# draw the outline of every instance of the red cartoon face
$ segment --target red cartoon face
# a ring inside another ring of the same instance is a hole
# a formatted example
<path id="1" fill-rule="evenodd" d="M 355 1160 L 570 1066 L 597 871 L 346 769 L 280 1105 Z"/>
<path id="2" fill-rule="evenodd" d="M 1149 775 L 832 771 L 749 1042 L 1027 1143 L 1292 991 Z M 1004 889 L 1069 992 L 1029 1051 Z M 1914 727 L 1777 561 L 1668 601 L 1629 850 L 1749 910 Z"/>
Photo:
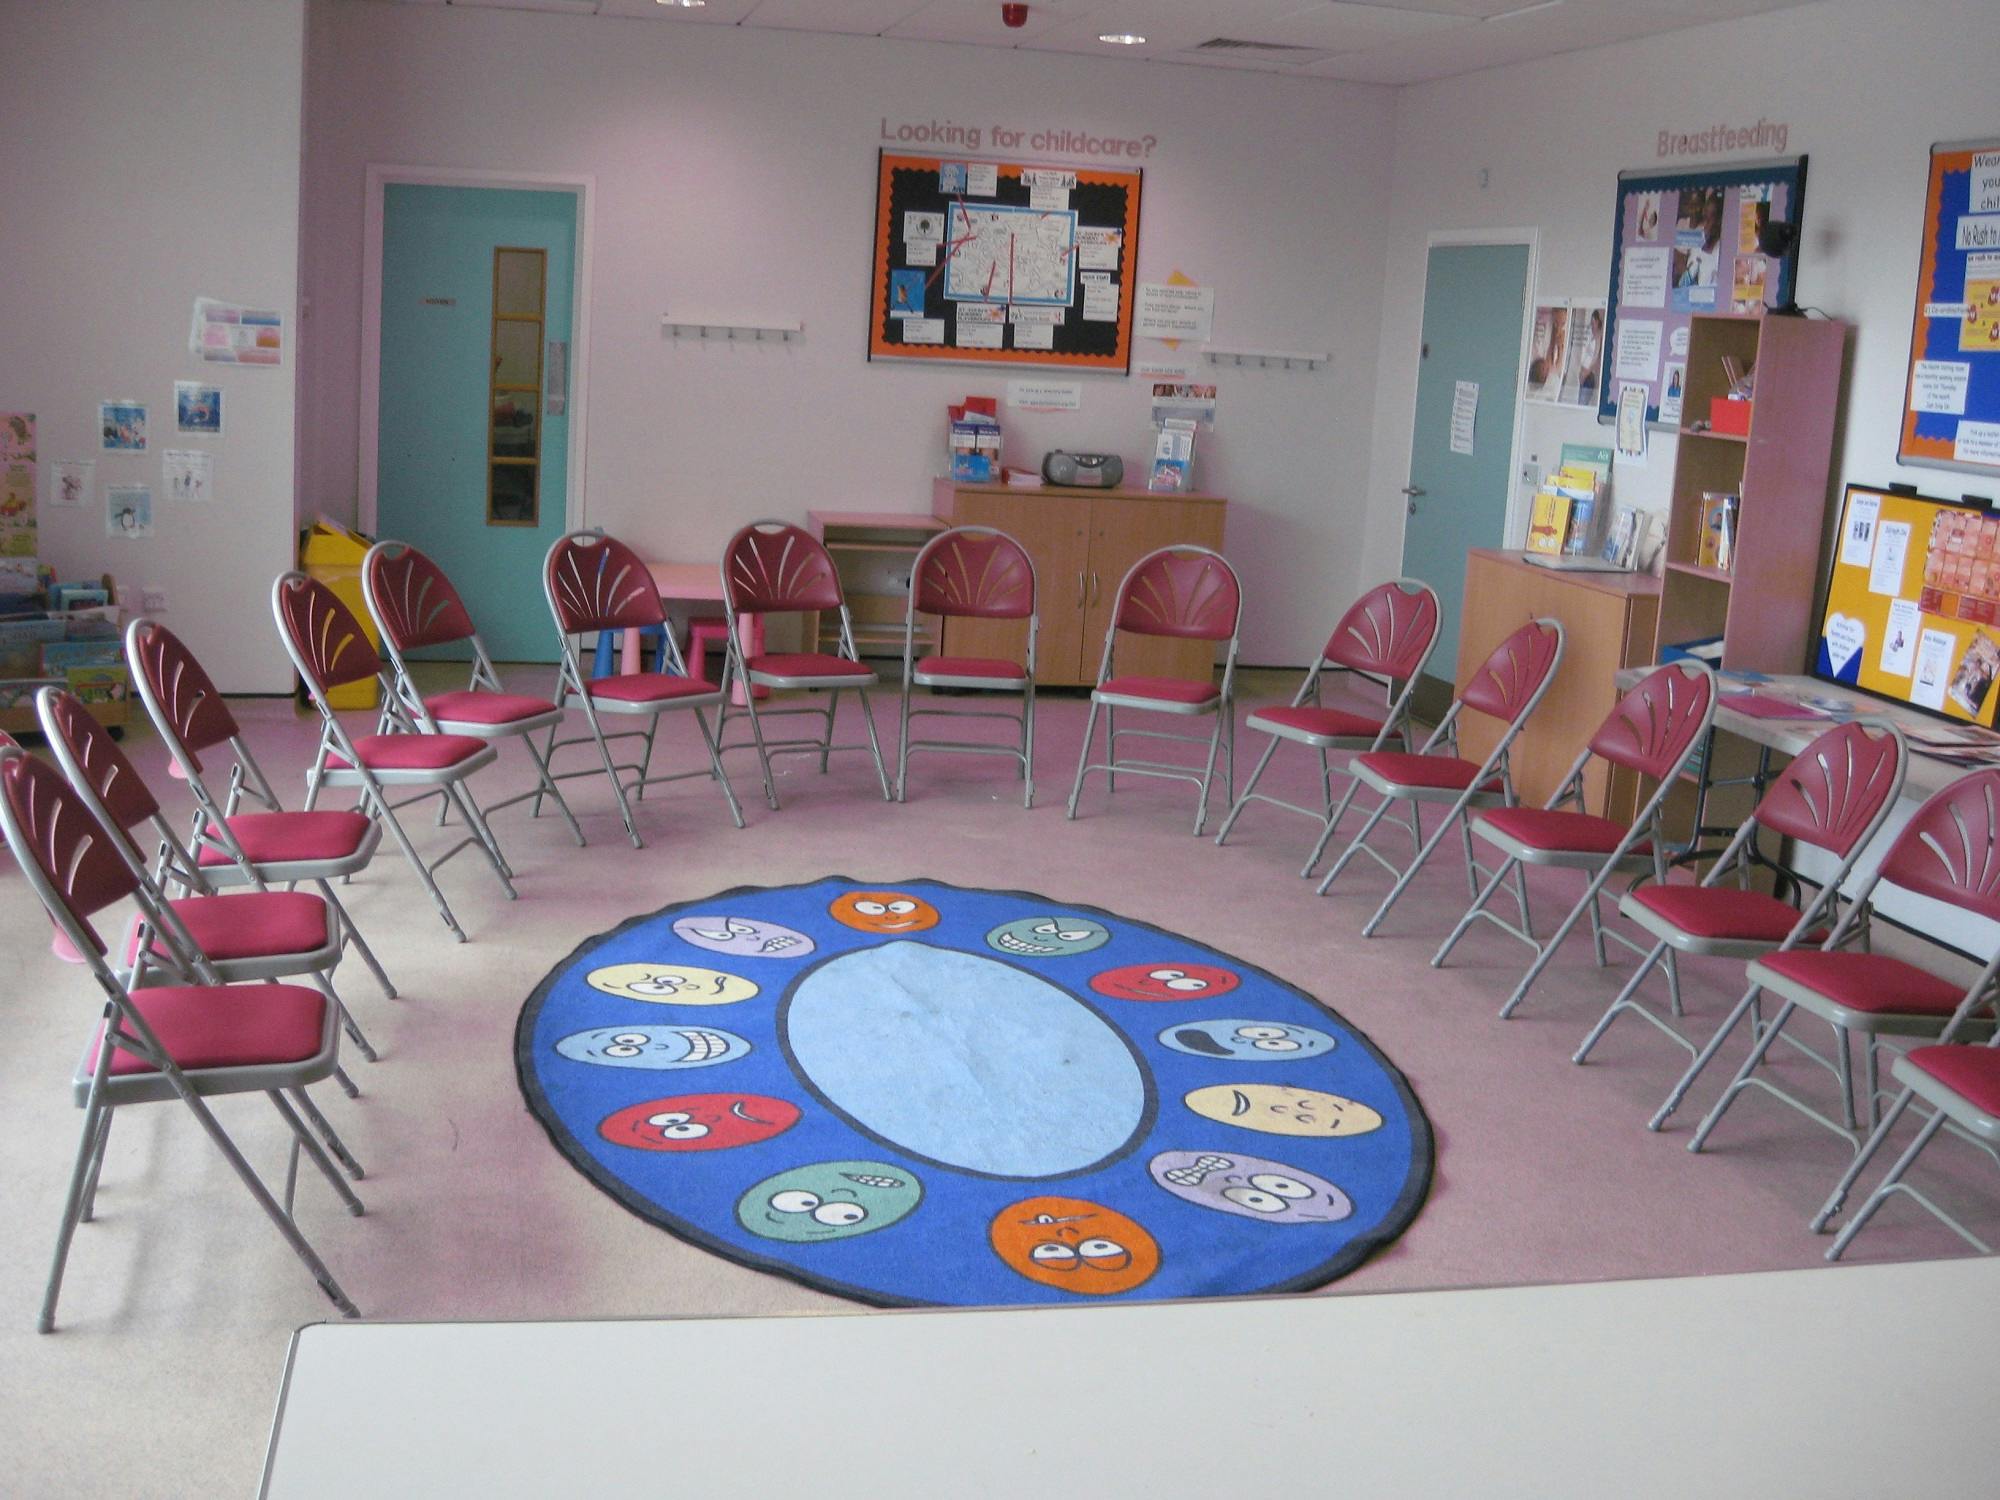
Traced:
<path id="1" fill-rule="evenodd" d="M 1214 998 L 1228 993 L 1239 986 L 1240 978 L 1236 973 L 1217 966 L 1194 963 L 1141 963 L 1122 966 L 1101 972 L 1090 979 L 1090 987 L 1099 994 L 1116 999 L 1139 1001 L 1178 1001 Z"/>
<path id="2" fill-rule="evenodd" d="M 1058 1197 L 1037 1197 L 1016 1203 L 1000 1211 L 989 1227 L 990 1244 L 1003 1262 L 1028 1279 L 1080 1295 L 1110 1295 L 1130 1290 L 1146 1281 L 1158 1268 L 1161 1259 L 1158 1246 L 1148 1231 L 1124 1214 L 1087 1201 Z"/>
<path id="3" fill-rule="evenodd" d="M 632 1105 L 607 1116 L 598 1127 L 602 1137 L 611 1143 L 651 1151 L 678 1152 L 717 1150 L 769 1140 L 798 1122 L 801 1112 L 795 1105 L 775 1097 L 736 1093 L 708 1093 L 661 1098 Z"/>

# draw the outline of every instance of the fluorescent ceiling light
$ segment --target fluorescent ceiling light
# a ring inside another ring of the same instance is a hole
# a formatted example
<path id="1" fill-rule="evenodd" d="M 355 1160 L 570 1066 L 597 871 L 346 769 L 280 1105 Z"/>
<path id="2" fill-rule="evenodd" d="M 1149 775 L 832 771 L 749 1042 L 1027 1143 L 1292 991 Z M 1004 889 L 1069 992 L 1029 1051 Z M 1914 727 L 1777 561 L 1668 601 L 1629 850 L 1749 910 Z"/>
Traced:
<path id="1" fill-rule="evenodd" d="M 708 0 L 656 0 L 657 4 L 676 6 L 683 8 L 703 8 Z"/>
<path id="2" fill-rule="evenodd" d="M 1103 43 L 1115 45 L 1131 46 L 1144 44 L 1147 40 L 1145 36 L 1131 33 L 1106 33 L 1099 35 L 1098 40 Z M 1555 0 L 1556 4 L 1561 0 Z"/>
<path id="3" fill-rule="evenodd" d="M 1561 6 L 1566 0 L 1538 0 L 1534 3 L 1487 17 L 1488 22 L 1506 21 Z"/>

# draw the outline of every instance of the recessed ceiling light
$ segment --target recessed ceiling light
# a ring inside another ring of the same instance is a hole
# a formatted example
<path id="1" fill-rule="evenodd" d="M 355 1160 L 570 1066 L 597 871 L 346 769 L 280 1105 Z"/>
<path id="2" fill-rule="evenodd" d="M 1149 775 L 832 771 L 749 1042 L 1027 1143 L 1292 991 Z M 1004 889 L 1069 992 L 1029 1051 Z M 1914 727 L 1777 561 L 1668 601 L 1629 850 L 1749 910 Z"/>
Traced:
<path id="1" fill-rule="evenodd" d="M 1099 35 L 1098 40 L 1103 43 L 1115 45 L 1128 46 L 1143 45 L 1147 40 L 1145 36 L 1132 33 L 1106 33 Z"/>
<path id="2" fill-rule="evenodd" d="M 655 0 L 659 4 L 691 9 L 705 7 L 707 0 Z"/>
<path id="3" fill-rule="evenodd" d="M 1536 3 L 1527 4 L 1504 12 L 1488 16 L 1486 20 L 1490 22 L 1507 21 L 1542 11 L 1552 9 L 1564 3 L 1564 0 L 1536 0 Z"/>

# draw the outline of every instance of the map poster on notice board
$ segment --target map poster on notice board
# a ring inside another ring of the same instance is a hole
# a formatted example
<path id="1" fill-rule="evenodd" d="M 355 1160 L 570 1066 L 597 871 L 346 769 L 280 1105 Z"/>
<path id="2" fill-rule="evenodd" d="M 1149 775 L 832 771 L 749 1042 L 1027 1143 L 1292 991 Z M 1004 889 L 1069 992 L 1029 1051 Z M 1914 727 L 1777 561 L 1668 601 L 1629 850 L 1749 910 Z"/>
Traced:
<path id="1" fill-rule="evenodd" d="M 881 153 L 879 161 L 868 358 L 954 360 L 1073 369 L 1129 370 L 1142 177 L 1141 171 L 1055 167 Z"/>
<path id="2" fill-rule="evenodd" d="M 2000 140 L 1932 146 L 1899 454 L 1903 462 L 2000 474 Z"/>
<path id="3" fill-rule="evenodd" d="M 1648 423 L 1677 423 L 1678 372 L 1684 372 L 1692 317 L 1697 314 L 1756 314 L 1791 300 L 1796 273 L 1797 238 L 1786 255 L 1770 256 L 1760 248 L 1760 233 L 1769 221 L 1801 224 L 1807 158 L 1800 157 L 1715 168 L 1620 173 L 1618 185 L 1599 420 L 1608 423 L 1617 419 L 1619 390 L 1632 383 L 1645 387 Z M 1670 415 L 1661 414 L 1663 395 Z"/>

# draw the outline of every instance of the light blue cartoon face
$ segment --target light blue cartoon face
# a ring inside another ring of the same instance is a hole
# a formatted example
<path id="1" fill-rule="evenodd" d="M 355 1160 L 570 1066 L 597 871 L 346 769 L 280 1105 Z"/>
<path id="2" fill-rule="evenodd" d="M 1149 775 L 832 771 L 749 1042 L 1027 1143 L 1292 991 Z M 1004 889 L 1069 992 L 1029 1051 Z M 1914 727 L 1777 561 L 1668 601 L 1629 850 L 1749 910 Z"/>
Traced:
<path id="1" fill-rule="evenodd" d="M 836 1161 L 801 1165 L 763 1180 L 744 1193 L 737 1206 L 738 1223 L 755 1235 L 793 1243 L 808 1243 L 859 1236 L 895 1223 L 915 1209 L 922 1198 L 922 1184 L 905 1168 L 872 1161 Z"/>
<path id="2" fill-rule="evenodd" d="M 1018 919 L 995 928 L 985 936 L 988 946 L 1003 954 L 1016 957 L 1046 958 L 1085 953 L 1110 942 L 1111 934 L 1106 926 L 1092 920 L 1073 916 L 1052 915 Z"/>
<path id="3" fill-rule="evenodd" d="M 696 915 L 676 919 L 671 928 L 677 936 L 694 947 L 738 957 L 797 959 L 811 954 L 816 946 L 812 938 L 791 928 L 767 922 L 724 915 Z"/>
<path id="4" fill-rule="evenodd" d="M 715 1028 L 650 1024 L 634 1024 L 594 1029 L 565 1036 L 556 1043 L 556 1052 L 569 1059 L 606 1066 L 655 1070 L 696 1068 L 724 1063 L 750 1053 L 752 1044 L 738 1035 Z"/>
<path id="5" fill-rule="evenodd" d="M 1167 1151 L 1156 1155 L 1149 1164 L 1149 1173 L 1160 1188 L 1199 1206 L 1272 1224 L 1323 1223 L 1346 1219 L 1353 1211 L 1353 1203 L 1340 1188 L 1316 1174 L 1272 1160 L 1221 1152 Z"/>
<path id="6" fill-rule="evenodd" d="M 1322 1055 L 1336 1047 L 1336 1039 L 1324 1031 L 1280 1022 L 1234 1019 L 1217 1019 L 1183 1023 L 1165 1028 L 1159 1034 L 1159 1040 L 1172 1049 L 1192 1055 L 1222 1060 L 1274 1062 L 1293 1061 Z"/>

